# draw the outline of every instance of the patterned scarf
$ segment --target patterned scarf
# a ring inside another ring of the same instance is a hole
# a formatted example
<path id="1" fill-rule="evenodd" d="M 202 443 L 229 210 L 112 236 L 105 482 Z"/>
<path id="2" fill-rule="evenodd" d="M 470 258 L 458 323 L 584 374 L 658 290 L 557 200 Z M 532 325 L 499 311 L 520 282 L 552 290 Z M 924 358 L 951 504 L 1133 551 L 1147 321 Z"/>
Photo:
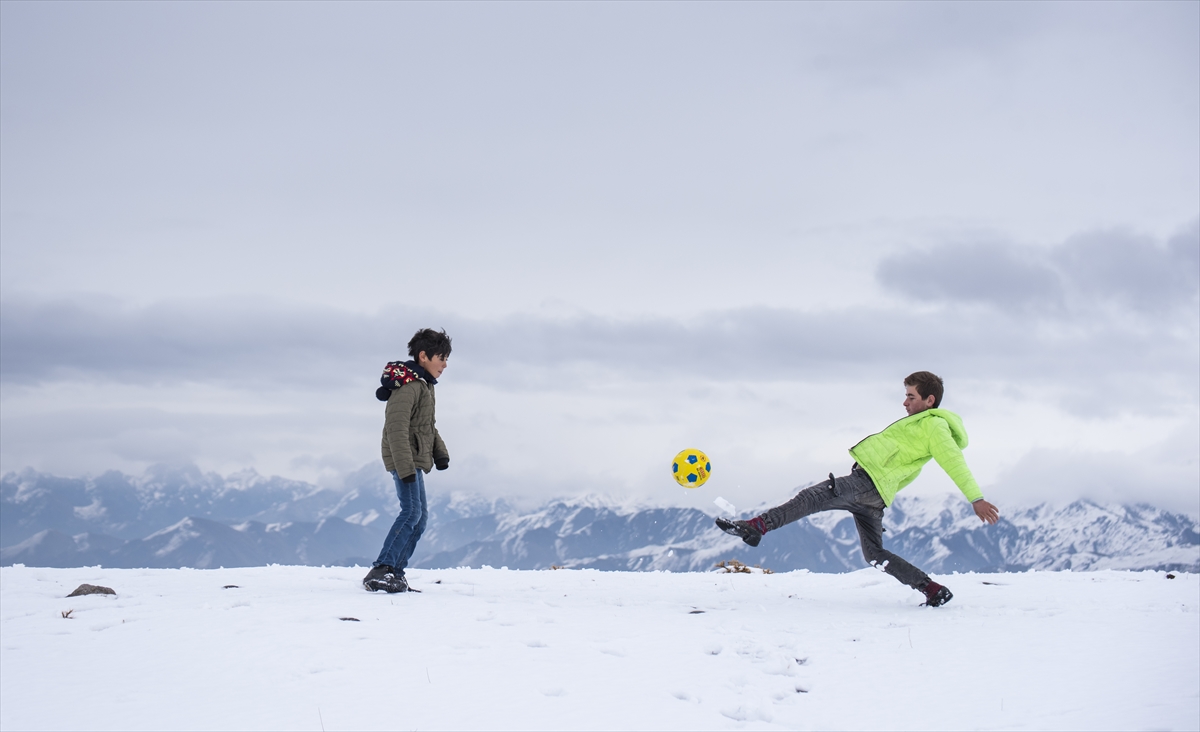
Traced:
<path id="1" fill-rule="evenodd" d="M 381 386 L 376 391 L 376 396 L 379 401 L 388 401 L 392 391 L 414 381 L 422 378 L 413 367 L 401 361 L 393 361 L 386 364 L 381 377 Z"/>

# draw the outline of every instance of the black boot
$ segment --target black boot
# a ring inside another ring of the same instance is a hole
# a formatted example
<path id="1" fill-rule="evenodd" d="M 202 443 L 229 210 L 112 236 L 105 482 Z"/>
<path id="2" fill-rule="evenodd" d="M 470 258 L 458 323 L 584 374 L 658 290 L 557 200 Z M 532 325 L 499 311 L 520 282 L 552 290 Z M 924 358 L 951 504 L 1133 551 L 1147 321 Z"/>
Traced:
<path id="1" fill-rule="evenodd" d="M 758 546 L 764 533 L 751 521 L 731 520 L 723 518 L 718 518 L 714 521 L 718 527 L 726 533 L 740 537 L 744 542 L 752 547 Z"/>
<path id="2" fill-rule="evenodd" d="M 404 592 L 408 589 L 406 580 L 402 571 L 398 571 L 388 565 L 375 565 L 363 579 L 363 585 L 366 590 L 373 592 L 381 590 L 390 593 Z"/>
<path id="3" fill-rule="evenodd" d="M 407 580 L 402 570 L 395 570 L 389 581 L 389 586 L 384 588 L 387 593 L 397 593 L 406 592 L 410 590 Z"/>
<path id="4" fill-rule="evenodd" d="M 374 565 L 363 579 L 362 582 L 365 589 L 373 592 L 381 588 L 376 584 L 383 579 L 385 575 L 391 572 L 391 566 L 382 565 Z"/>

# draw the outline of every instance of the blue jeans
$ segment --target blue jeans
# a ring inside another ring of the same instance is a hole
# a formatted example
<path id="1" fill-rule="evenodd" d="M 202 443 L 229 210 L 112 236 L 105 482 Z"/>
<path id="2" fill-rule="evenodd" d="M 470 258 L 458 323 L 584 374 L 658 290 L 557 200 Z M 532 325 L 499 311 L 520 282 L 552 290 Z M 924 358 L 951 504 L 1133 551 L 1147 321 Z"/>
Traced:
<path id="1" fill-rule="evenodd" d="M 428 513 L 424 480 L 424 474 L 419 468 L 416 472 L 416 480 L 411 483 L 404 483 L 395 471 L 390 472 L 395 482 L 401 510 L 389 532 L 374 566 L 388 565 L 397 570 L 405 569 L 426 526 Z"/>

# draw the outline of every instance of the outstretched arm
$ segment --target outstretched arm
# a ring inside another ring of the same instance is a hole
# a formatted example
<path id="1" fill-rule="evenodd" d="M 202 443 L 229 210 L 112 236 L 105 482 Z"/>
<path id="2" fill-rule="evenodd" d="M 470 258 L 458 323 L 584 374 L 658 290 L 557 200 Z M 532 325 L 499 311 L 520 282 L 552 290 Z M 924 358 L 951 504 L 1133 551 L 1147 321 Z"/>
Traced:
<path id="1" fill-rule="evenodd" d="M 956 444 L 946 420 L 939 418 L 925 420 L 931 455 L 953 481 L 968 500 L 974 502 L 983 498 L 982 492 L 967 465 L 961 450 Z"/>
<path id="2" fill-rule="evenodd" d="M 981 498 L 971 503 L 975 513 L 983 523 L 992 524 L 997 523 L 999 516 L 999 512 L 997 507 L 984 499 Z"/>

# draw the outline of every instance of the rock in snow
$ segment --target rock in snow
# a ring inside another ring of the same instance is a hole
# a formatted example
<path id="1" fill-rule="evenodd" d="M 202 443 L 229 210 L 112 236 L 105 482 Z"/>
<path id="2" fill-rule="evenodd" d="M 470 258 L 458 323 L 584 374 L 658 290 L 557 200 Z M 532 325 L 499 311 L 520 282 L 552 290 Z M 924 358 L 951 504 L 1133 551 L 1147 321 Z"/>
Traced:
<path id="1" fill-rule="evenodd" d="M 97 594 L 108 595 L 116 595 L 115 591 L 108 587 L 101 586 L 84 583 L 80 585 L 66 597 L 72 597 Z"/>

